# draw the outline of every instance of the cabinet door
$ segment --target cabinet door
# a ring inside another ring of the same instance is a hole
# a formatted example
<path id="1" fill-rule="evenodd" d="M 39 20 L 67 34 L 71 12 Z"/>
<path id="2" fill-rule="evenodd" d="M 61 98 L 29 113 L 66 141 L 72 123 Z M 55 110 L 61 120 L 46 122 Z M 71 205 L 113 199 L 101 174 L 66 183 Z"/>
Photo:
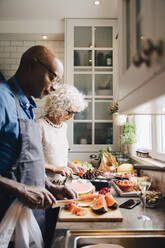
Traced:
<path id="1" fill-rule="evenodd" d="M 161 80 L 157 79 L 156 77 L 160 72 L 161 74 L 164 67 L 164 56 L 160 56 L 154 51 L 150 56 L 150 67 L 143 63 L 138 67 L 134 66 L 132 62 L 132 58 L 136 53 L 140 53 L 144 58 L 142 49 L 144 42 L 149 39 L 153 42 L 154 46 L 157 45 L 158 41 L 160 40 L 164 41 L 164 29 L 163 27 L 164 23 L 165 1 L 161 1 L 147 0 L 144 1 L 140 0 L 129 0 L 127 1 L 121 1 L 119 8 L 121 9 L 120 16 L 120 44 L 119 57 L 123 62 L 119 61 L 120 74 L 119 87 L 119 107 L 122 112 L 130 112 L 138 106 L 159 96 L 164 92 L 164 88 Z M 161 90 L 156 90 L 159 88 Z"/>
<path id="2" fill-rule="evenodd" d="M 117 41 L 115 40 L 116 30 L 116 21 L 104 20 L 74 20 L 70 19 L 66 21 L 66 62 L 65 66 L 66 70 L 65 77 L 65 81 L 71 83 L 83 93 L 88 103 L 88 108 L 81 112 L 75 115 L 73 120 L 69 122 L 68 128 L 70 148 L 71 152 L 78 151 L 96 151 L 102 147 L 106 146 L 109 144 L 119 147 L 117 144 L 118 140 L 118 129 L 114 127 L 112 117 L 109 113 L 108 106 L 113 103 L 117 96 Z"/>
<path id="3" fill-rule="evenodd" d="M 153 1 L 154 19 L 155 20 L 153 30 L 154 28 L 154 32 L 153 41 L 155 45 L 158 45 L 158 42 L 161 41 L 162 43 L 163 52 L 163 56 L 159 56 L 161 57 L 157 58 L 157 62 L 158 66 L 156 68 L 156 72 L 164 70 L 165 66 L 165 26 L 164 28 L 165 20 L 165 1 L 163 0 L 156 0 L 158 1 Z"/>

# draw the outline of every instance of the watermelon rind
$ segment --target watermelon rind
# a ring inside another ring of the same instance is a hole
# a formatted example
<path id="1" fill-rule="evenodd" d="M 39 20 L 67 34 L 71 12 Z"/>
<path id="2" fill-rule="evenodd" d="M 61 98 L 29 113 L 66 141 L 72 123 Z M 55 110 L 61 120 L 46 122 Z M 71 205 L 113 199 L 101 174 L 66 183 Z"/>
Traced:
<path id="1" fill-rule="evenodd" d="M 107 211 L 103 206 L 102 208 L 96 209 L 92 208 L 93 212 L 100 215 L 106 213 Z"/>
<path id="2" fill-rule="evenodd" d="M 102 215 L 100 214 L 103 214 L 107 212 L 106 202 L 104 198 L 105 197 L 98 197 L 100 198 L 96 199 L 93 205 L 92 209 L 94 213 Z"/>
<path id="3" fill-rule="evenodd" d="M 110 206 L 108 206 L 109 209 L 114 210 L 118 208 L 118 205 L 115 201 L 114 204 Z"/>
<path id="4" fill-rule="evenodd" d="M 105 198 L 107 205 L 108 208 L 112 210 L 113 210 L 117 209 L 118 205 L 114 199 L 111 195 L 110 193 L 106 193 Z"/>

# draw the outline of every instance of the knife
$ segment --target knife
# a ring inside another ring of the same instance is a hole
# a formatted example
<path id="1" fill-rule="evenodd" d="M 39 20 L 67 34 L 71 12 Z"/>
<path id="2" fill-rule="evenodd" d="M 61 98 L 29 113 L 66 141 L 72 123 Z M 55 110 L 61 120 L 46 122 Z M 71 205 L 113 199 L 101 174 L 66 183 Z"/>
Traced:
<path id="1" fill-rule="evenodd" d="M 61 200 L 57 200 L 57 203 L 55 204 L 53 204 L 52 208 L 55 208 L 64 206 L 68 204 L 77 202 L 82 201 L 84 201 L 84 199 L 80 199 L 79 198 L 75 199 L 69 199 Z"/>

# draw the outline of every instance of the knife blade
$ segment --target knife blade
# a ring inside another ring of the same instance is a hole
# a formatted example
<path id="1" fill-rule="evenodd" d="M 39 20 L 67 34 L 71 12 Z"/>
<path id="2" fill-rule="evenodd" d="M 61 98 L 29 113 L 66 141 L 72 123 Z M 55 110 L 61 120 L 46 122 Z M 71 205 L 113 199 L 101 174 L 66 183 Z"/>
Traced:
<path id="1" fill-rule="evenodd" d="M 53 204 L 52 208 L 56 208 L 59 207 L 64 206 L 70 203 L 76 203 L 74 202 L 84 201 L 84 199 L 76 198 L 78 199 L 71 199 L 57 200 L 57 203 L 55 204 Z"/>

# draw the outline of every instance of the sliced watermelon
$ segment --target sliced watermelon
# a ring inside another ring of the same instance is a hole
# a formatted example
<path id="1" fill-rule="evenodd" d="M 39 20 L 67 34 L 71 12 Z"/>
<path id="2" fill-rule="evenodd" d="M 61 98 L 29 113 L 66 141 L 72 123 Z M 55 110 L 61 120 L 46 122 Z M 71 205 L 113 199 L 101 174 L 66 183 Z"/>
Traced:
<path id="1" fill-rule="evenodd" d="M 96 199 L 100 197 L 97 193 L 91 194 L 93 193 L 89 194 L 86 194 L 82 195 L 81 194 L 79 198 L 84 200 L 85 201 L 94 201 L 92 200 Z"/>
<path id="2" fill-rule="evenodd" d="M 106 213 L 107 211 L 107 206 L 104 196 L 101 195 L 98 199 L 96 199 L 92 207 L 93 212 L 97 214 L 101 214 L 99 215 Z"/>
<path id="3" fill-rule="evenodd" d="M 72 211 L 72 214 L 74 214 L 78 216 L 83 216 L 87 215 L 87 210 L 82 208 L 82 207 L 75 206 Z"/>
<path id="4" fill-rule="evenodd" d="M 117 209 L 118 206 L 111 194 L 110 192 L 108 193 L 106 193 L 105 197 L 106 203 L 108 208 L 112 210 Z"/>
<path id="5" fill-rule="evenodd" d="M 72 209 L 77 205 L 75 203 L 71 203 L 66 205 L 66 209 L 68 209 L 70 211 L 74 210 Z"/>
<path id="6" fill-rule="evenodd" d="M 82 208 L 83 207 L 78 207 L 77 204 L 71 203 L 67 205 L 67 209 L 73 214 L 77 215 L 78 216 L 83 216 L 87 215 L 87 210 Z"/>

